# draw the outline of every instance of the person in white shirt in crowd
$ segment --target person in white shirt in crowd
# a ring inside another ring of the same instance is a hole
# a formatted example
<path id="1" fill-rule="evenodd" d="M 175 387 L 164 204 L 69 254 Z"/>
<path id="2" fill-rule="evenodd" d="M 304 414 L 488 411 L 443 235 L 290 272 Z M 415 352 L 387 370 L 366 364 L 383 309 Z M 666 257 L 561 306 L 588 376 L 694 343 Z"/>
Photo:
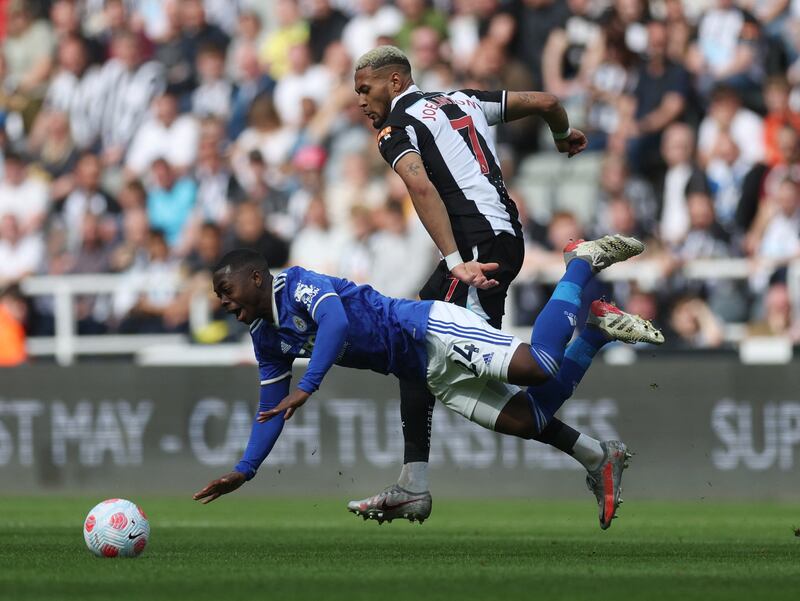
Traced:
<path id="1" fill-rule="evenodd" d="M 140 265 L 135 264 L 126 274 L 129 281 L 121 284 L 113 298 L 113 313 L 120 320 L 119 329 L 120 333 L 159 333 L 184 330 L 188 319 L 188 301 L 181 293 L 183 282 L 180 261 L 170 258 L 169 249 L 164 233 L 159 230 L 150 230 L 147 239 L 147 262 Z M 139 286 L 132 285 L 133 280 L 140 282 Z"/>
<path id="2" fill-rule="evenodd" d="M 0 217 L 7 215 L 13 215 L 23 236 L 35 233 L 40 233 L 49 207 L 49 195 L 47 185 L 41 179 L 30 174 L 27 162 L 18 154 L 11 152 L 6 152 L 4 158 L 4 170 L 3 177 L 0 181 Z"/>
<path id="3" fill-rule="evenodd" d="M 285 187 L 287 166 L 297 139 L 297 133 L 295 129 L 284 124 L 277 112 L 271 96 L 267 94 L 261 94 L 252 101 L 248 116 L 248 126 L 233 143 L 231 159 L 235 175 L 245 189 L 254 188 L 253 174 L 249 165 L 251 152 L 258 151 L 266 165 L 268 184 L 276 188 Z"/>
<path id="4" fill-rule="evenodd" d="M 321 196 L 315 196 L 308 204 L 302 228 L 292 240 L 290 250 L 289 265 L 301 265 L 310 270 L 321 273 L 336 272 L 338 268 L 343 244 L 346 237 L 342 231 L 332 227 L 327 217 L 325 201 Z"/>
<path id="5" fill-rule="evenodd" d="M 19 281 L 26 276 L 35 273 L 38 269 L 44 257 L 44 244 L 41 233 L 36 232 L 25 235 L 16 215 L 8 213 L 0 215 L 0 288 Z"/>
<path id="6" fill-rule="evenodd" d="M 342 40 L 346 47 L 349 55 L 354 58 L 360 56 L 378 45 L 380 37 L 391 37 L 399 30 L 403 23 L 402 13 L 392 4 L 384 0 L 358 0 L 358 10 L 345 27 L 342 36 Z"/>
<path id="7" fill-rule="evenodd" d="M 708 113 L 699 126 L 697 143 L 698 151 L 698 160 L 701 166 L 706 166 L 721 132 L 726 131 L 730 133 L 734 142 L 741 151 L 740 160 L 749 167 L 765 159 L 764 131 L 763 120 L 757 113 L 742 106 L 741 95 L 731 86 L 719 86 L 713 91 Z"/>
<path id="8" fill-rule="evenodd" d="M 233 84 L 224 76 L 225 62 L 225 52 L 217 46 L 208 45 L 199 48 L 196 63 L 196 69 L 201 83 L 194 91 L 191 98 L 192 112 L 198 117 L 214 116 L 224 120 L 230 116 L 233 90 Z"/>
<path id="9" fill-rule="evenodd" d="M 226 63 L 225 72 L 228 79 L 232 81 L 239 81 L 244 75 L 240 63 L 240 55 L 244 49 L 250 51 L 258 62 L 258 50 L 263 40 L 264 34 L 261 19 L 255 11 L 247 9 L 239 15 L 236 34 L 232 38 L 226 54 Z"/>
<path id="10" fill-rule="evenodd" d="M 750 278 L 751 289 L 758 294 L 766 290 L 770 277 L 775 270 L 784 266 L 792 260 L 800 257 L 800 185 L 788 177 L 780 183 L 773 196 L 767 197 L 761 205 L 744 247 L 752 254 L 755 261 L 755 268 Z"/>
<path id="11" fill-rule="evenodd" d="M 274 102 L 282 121 L 289 126 L 296 127 L 300 125 L 303 117 L 301 100 L 309 98 L 318 106 L 324 102 L 331 90 L 333 83 L 333 76 L 324 65 L 312 63 L 310 50 L 307 43 L 299 43 L 290 47 L 288 54 L 288 60 L 289 70 L 277 83 L 274 93 Z"/>
<path id="12" fill-rule="evenodd" d="M 373 213 L 379 229 L 373 234 L 370 244 L 372 257 L 369 283 L 382 294 L 398 298 L 416 299 L 418 291 L 438 261 L 436 249 L 415 214 L 412 218 L 408 219 L 401 204 L 397 202 L 390 202 Z"/>
<path id="13" fill-rule="evenodd" d="M 675 247 L 683 240 L 690 227 L 690 221 L 686 195 L 693 191 L 705 191 L 707 187 L 704 174 L 694 162 L 694 150 L 695 136 L 691 127 L 683 123 L 673 123 L 664 130 L 661 145 L 661 154 L 667 167 L 660 191 L 661 203 L 661 212 L 658 230 L 662 240 L 668 245 Z"/>
<path id="14" fill-rule="evenodd" d="M 372 209 L 379 209 L 385 202 L 385 183 L 371 180 L 368 160 L 364 153 L 348 153 L 342 160 L 341 177 L 327 183 L 325 196 L 326 200 L 328 217 L 333 225 L 346 231 L 350 226 L 351 211 L 354 206 L 362 205 Z"/>
<path id="15" fill-rule="evenodd" d="M 718 134 L 716 143 L 710 155 L 706 170 L 706 174 L 713 194 L 715 211 L 720 224 L 730 233 L 735 233 L 736 225 L 736 216 L 744 179 L 751 166 L 742 160 L 742 153 L 731 135 L 726 131 Z"/>
<path id="16" fill-rule="evenodd" d="M 178 114 L 178 98 L 170 92 L 165 92 L 155 99 L 151 116 L 142 125 L 136 134 L 127 153 L 125 167 L 130 177 L 137 177 L 145 173 L 156 158 L 165 158 L 178 174 L 185 174 L 195 161 L 199 136 L 199 125 L 195 117 L 189 114 Z"/>

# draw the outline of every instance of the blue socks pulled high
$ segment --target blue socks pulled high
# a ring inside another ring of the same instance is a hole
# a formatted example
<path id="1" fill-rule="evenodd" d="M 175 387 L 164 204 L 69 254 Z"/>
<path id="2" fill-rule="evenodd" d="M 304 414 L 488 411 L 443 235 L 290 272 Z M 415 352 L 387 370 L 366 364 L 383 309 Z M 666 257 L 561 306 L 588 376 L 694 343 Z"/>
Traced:
<path id="1" fill-rule="evenodd" d="M 567 266 L 565 274 L 559 282 L 550 298 L 538 316 L 534 325 L 531 341 L 531 354 L 543 370 L 555 379 L 565 353 L 565 348 L 573 333 L 581 303 L 581 295 L 584 288 L 594 275 L 590 263 L 581 259 L 573 259 Z"/>
<path id="2" fill-rule="evenodd" d="M 595 327 L 587 326 L 583 330 L 578 338 L 569 345 L 564 355 L 561 367 L 554 378 L 541 385 L 528 387 L 527 392 L 528 399 L 537 427 L 537 433 L 542 431 L 567 399 L 571 397 L 583 377 L 589 368 L 593 359 L 597 353 L 609 340 L 601 330 Z"/>

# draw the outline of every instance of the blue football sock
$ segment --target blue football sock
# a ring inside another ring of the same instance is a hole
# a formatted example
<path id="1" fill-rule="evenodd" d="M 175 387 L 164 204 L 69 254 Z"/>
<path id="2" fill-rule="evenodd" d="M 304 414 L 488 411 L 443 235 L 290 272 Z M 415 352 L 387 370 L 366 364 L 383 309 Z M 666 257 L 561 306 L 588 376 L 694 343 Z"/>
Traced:
<path id="1" fill-rule="evenodd" d="M 570 344 L 565 353 L 561 367 L 556 376 L 542 385 L 528 387 L 527 394 L 532 413 L 536 422 L 537 432 L 541 432 L 567 399 L 571 397 L 590 365 L 596 354 L 609 340 L 601 330 L 592 326 L 586 326 L 578 338 Z"/>
<path id="2" fill-rule="evenodd" d="M 566 345 L 572 337 L 581 303 L 581 296 L 583 289 L 593 277 L 591 266 L 586 260 L 574 259 L 568 265 L 565 274 L 559 282 L 550 298 L 538 316 L 534 325 L 531 341 L 531 354 L 543 370 L 552 377 L 556 376 L 563 358 Z"/>

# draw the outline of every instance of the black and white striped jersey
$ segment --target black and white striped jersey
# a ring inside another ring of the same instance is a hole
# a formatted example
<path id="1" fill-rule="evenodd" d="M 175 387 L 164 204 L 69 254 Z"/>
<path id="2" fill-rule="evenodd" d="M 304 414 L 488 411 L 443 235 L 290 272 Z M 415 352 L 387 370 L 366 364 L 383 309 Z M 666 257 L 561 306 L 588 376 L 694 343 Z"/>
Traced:
<path id="1" fill-rule="evenodd" d="M 470 250 L 478 243 L 503 233 L 522 238 L 522 232 L 517 209 L 506 190 L 489 127 L 504 120 L 506 91 L 460 90 L 446 93 L 440 92 L 423 93 L 415 85 L 393 100 L 391 112 L 378 136 L 379 151 L 393 169 L 401 157 L 413 151 L 421 156 L 429 178 L 441 196 L 449 215 L 456 242 L 462 254 Z"/>

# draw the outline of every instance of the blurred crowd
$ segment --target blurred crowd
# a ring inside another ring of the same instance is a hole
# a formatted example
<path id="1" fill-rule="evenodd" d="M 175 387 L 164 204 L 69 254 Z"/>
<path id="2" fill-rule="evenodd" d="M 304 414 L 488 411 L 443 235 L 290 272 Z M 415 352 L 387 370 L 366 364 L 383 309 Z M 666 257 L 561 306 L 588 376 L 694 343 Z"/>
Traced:
<path id="1" fill-rule="evenodd" d="M 209 289 L 209 270 L 227 249 L 244 246 L 260 250 L 274 267 L 293 264 L 371 284 L 388 295 L 413 297 L 439 257 L 415 215 L 402 182 L 381 160 L 371 126 L 355 103 L 352 66 L 359 55 L 380 43 L 395 43 L 409 54 L 417 84 L 425 91 L 469 88 L 549 91 L 561 97 L 574 125 L 587 131 L 590 155 L 601 165 L 588 207 L 581 215 L 556 205 L 542 219 L 536 194 L 521 182 L 525 165 L 555 151 L 542 124 L 532 119 L 497 126 L 496 140 L 508 184 L 523 216 L 529 255 L 521 281 L 554 260 L 565 240 L 616 231 L 647 239 L 661 270 L 657 287 L 622 283 L 600 290 L 665 327 L 677 348 L 724 347 L 727 323 L 746 323 L 749 333 L 800 338 L 786 268 L 800 253 L 800 0 L 119 0 L 0 0 L 0 361 L 13 362 L 16 339 L 53 333 L 53 301 L 45 297 L 25 298 L 18 283 L 29 275 L 120 273 L 147 280 L 145 292 L 78 298 L 79 333 L 187 332 L 191 295 Z M 748 280 L 687 280 L 679 267 L 692 259 L 747 257 L 753 266 Z M 518 316 L 531 323 L 548 289 L 542 285 L 517 286 Z M 223 339 L 226 331 L 215 330 L 204 338 Z"/>

